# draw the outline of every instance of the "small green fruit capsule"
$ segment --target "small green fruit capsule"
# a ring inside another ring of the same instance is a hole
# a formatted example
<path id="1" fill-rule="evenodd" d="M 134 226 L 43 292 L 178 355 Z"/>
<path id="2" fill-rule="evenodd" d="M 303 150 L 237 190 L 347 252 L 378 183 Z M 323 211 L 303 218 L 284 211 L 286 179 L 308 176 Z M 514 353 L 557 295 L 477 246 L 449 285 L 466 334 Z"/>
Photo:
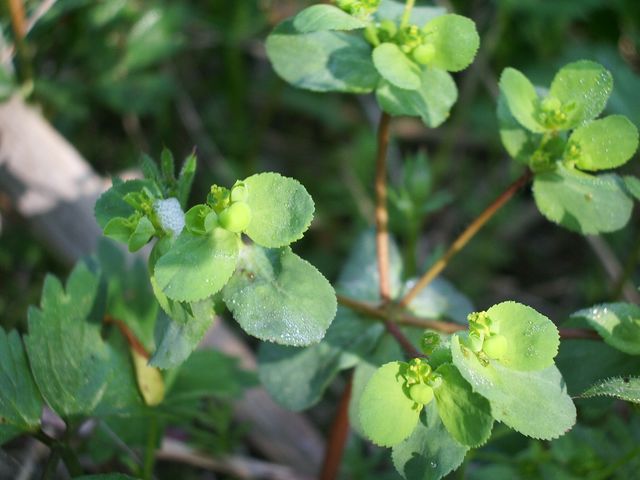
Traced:
<path id="1" fill-rule="evenodd" d="M 417 383 L 419 384 L 412 385 L 409 390 L 409 394 L 412 400 L 422 405 L 426 405 L 432 401 L 434 397 L 433 389 L 429 386 L 423 383 Z"/>
<path id="2" fill-rule="evenodd" d="M 506 353 L 507 347 L 507 339 L 502 335 L 493 335 L 485 339 L 483 346 L 483 350 L 487 356 L 493 359 L 499 359 Z"/>
<path id="3" fill-rule="evenodd" d="M 221 227 L 232 232 L 237 233 L 242 232 L 249 225 L 251 218 L 251 212 L 248 204 L 241 202 L 237 202 L 232 204 L 226 209 L 220 213 L 218 220 Z"/>
<path id="4" fill-rule="evenodd" d="M 413 59 L 417 62 L 424 65 L 428 64 L 432 61 L 435 56 L 436 50 L 433 44 L 423 44 L 418 46 L 413 50 L 412 55 Z"/>
<path id="5" fill-rule="evenodd" d="M 209 232 L 218 226 L 218 218 L 217 214 L 213 211 L 212 211 L 205 217 L 204 222 L 204 227 L 206 232 Z"/>
<path id="6" fill-rule="evenodd" d="M 392 39 L 396 34 L 398 30 L 396 23 L 391 20 L 387 20 L 380 21 L 379 29 L 380 33 L 387 39 Z"/>
<path id="7" fill-rule="evenodd" d="M 379 38 L 377 32 L 376 28 L 372 25 L 368 25 L 365 29 L 364 33 L 364 37 L 367 42 L 373 46 L 377 46 L 381 43 Z"/>
<path id="8" fill-rule="evenodd" d="M 554 97 L 546 97 L 541 103 L 541 107 L 543 111 L 548 112 L 552 112 L 556 111 L 561 108 L 561 104 L 560 100 Z"/>

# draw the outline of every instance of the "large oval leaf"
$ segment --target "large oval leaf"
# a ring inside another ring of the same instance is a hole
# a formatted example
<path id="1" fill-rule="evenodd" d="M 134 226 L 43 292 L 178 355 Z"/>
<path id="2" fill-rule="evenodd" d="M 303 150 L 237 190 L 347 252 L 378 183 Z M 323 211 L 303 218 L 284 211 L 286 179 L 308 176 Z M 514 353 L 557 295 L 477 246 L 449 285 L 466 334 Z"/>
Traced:
<path id="1" fill-rule="evenodd" d="M 413 90 L 407 90 L 397 87 L 386 81 L 382 81 L 380 85 L 376 90 L 376 97 L 381 109 L 392 115 L 397 116 L 403 115 L 420 117 L 427 126 L 434 128 L 443 123 L 449 116 L 450 110 L 457 99 L 457 88 L 451 76 L 442 69 L 424 67 L 421 72 L 419 89 Z"/>
<path id="2" fill-rule="evenodd" d="M 584 318 L 603 338 L 606 343 L 623 352 L 633 355 L 640 355 L 640 308 L 636 305 L 625 303 L 611 303 L 607 304 L 603 304 L 579 311 L 573 314 L 571 318 Z"/>
<path id="3" fill-rule="evenodd" d="M 400 48 L 396 44 L 390 43 L 382 43 L 375 48 L 373 52 L 373 62 L 380 75 L 390 83 L 399 88 L 407 90 L 415 90 L 419 88 L 421 84 L 421 74 L 419 66 L 408 58 Z"/>
<path id="4" fill-rule="evenodd" d="M 627 195 L 621 180 L 617 175 L 611 174 L 593 176 L 574 170 L 569 170 L 560 164 L 555 171 L 537 174 L 534 179 L 533 190 L 535 200 L 539 210 L 546 218 L 571 230 L 583 234 L 594 234 L 602 232 L 611 232 L 623 228 L 630 219 L 633 203 Z"/>
<path id="5" fill-rule="evenodd" d="M 205 235 L 194 235 L 186 231 L 182 232 L 167 252 L 155 263 L 154 277 L 159 288 L 172 300 L 192 302 L 201 300 L 214 294 L 220 290 L 231 276 L 236 266 L 238 254 L 239 242 L 238 235 L 221 228 L 216 228 Z"/>
<path id="6" fill-rule="evenodd" d="M 423 30 L 427 35 L 427 39 L 435 48 L 435 55 L 430 64 L 441 69 L 453 72 L 461 71 L 470 65 L 480 45 L 480 39 L 473 21 L 466 17 L 454 14 L 446 14 L 435 18 L 427 23 Z"/>
<path id="7" fill-rule="evenodd" d="M 329 283 L 316 268 L 296 255 L 287 247 L 280 249 L 265 249 L 258 246 L 245 246 L 241 252 L 237 270 L 222 291 L 224 301 L 242 328 L 248 333 L 260 339 L 287 345 L 302 346 L 315 343 L 321 340 L 336 314 L 337 303 L 334 291 Z"/>
<path id="8" fill-rule="evenodd" d="M 472 386 L 475 391 L 490 401 L 493 417 L 519 432 L 530 437 L 541 439 L 552 439 L 563 435 L 576 423 L 576 409 L 566 391 L 566 387 L 560 373 L 555 366 L 533 372 L 512 370 L 495 361 L 490 361 L 485 365 L 481 364 L 476 355 L 461 345 L 459 334 L 452 336 L 451 347 L 453 362 L 463 376 Z"/>
<path id="9" fill-rule="evenodd" d="M 317 4 L 309 7 L 303 10 L 296 15 L 293 21 L 293 26 L 298 32 L 307 33 L 324 30 L 350 30 L 363 28 L 367 25 L 361 20 L 332 5 L 322 4 Z"/>
<path id="10" fill-rule="evenodd" d="M 504 70 L 501 75 L 499 85 L 501 94 L 505 100 L 509 110 L 513 116 L 523 127 L 532 132 L 544 132 L 544 128 L 537 120 L 535 115 L 537 104 L 539 100 L 535 88 L 528 78 L 519 71 L 509 67 Z"/>
<path id="11" fill-rule="evenodd" d="M 300 33 L 294 26 L 292 20 L 286 20 L 277 26 L 267 39 L 266 44 L 267 54 L 276 72 L 287 82 L 296 87 L 314 91 L 335 91 L 355 93 L 367 93 L 372 91 L 380 78 L 371 60 L 371 47 L 361 35 L 353 35 L 344 32 L 320 31 L 309 33 Z"/>

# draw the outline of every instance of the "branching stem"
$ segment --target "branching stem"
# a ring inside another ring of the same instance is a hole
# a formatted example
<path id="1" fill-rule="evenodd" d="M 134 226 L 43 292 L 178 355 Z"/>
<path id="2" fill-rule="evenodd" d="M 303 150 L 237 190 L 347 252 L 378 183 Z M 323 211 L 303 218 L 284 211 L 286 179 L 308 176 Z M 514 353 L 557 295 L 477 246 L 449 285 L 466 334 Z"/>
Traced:
<path id="1" fill-rule="evenodd" d="M 375 182 L 376 204 L 375 212 L 376 230 L 376 247 L 379 278 L 379 292 L 383 303 L 387 303 L 391 298 L 391 293 L 389 271 L 389 245 L 388 222 L 387 197 L 387 180 L 386 160 L 389 141 L 389 134 L 391 117 L 384 112 L 381 116 L 377 134 L 376 173 Z"/>
<path id="2" fill-rule="evenodd" d="M 527 170 L 524 174 L 515 181 L 478 216 L 462 233 L 453 243 L 441 258 L 435 263 L 431 267 L 399 302 L 402 307 L 406 307 L 417 295 L 418 293 L 428 285 L 444 270 L 451 260 L 492 217 L 514 196 L 516 192 L 530 181 L 533 175 L 531 171 Z"/>
<path id="3" fill-rule="evenodd" d="M 401 25 L 400 23 L 401 28 L 404 27 L 409 24 L 411 13 L 413 8 L 415 4 L 415 0 L 407 0 L 405 6 L 403 14 L 401 20 Z"/>

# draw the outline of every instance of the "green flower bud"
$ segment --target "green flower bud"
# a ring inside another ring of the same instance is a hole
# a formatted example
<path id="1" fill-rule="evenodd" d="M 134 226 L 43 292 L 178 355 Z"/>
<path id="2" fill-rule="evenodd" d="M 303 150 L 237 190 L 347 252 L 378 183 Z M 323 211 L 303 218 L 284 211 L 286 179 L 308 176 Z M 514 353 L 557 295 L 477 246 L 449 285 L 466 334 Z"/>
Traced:
<path id="1" fill-rule="evenodd" d="M 476 353 L 482 350 L 484 338 L 484 333 L 476 331 L 471 331 L 468 336 L 468 345 L 471 350 Z"/>
<path id="2" fill-rule="evenodd" d="M 499 359 L 504 356 L 507 350 L 507 339 L 502 335 L 493 335 L 485 339 L 482 349 L 487 356 L 492 359 Z"/>
<path id="3" fill-rule="evenodd" d="M 426 65 L 432 61 L 435 56 L 436 50 L 434 44 L 423 44 L 416 47 L 412 52 L 412 56 L 415 61 L 421 64 Z"/>
<path id="4" fill-rule="evenodd" d="M 240 202 L 246 202 L 248 195 L 248 191 L 246 185 L 242 181 L 237 181 L 234 185 L 231 190 L 231 203 Z"/>
<path id="5" fill-rule="evenodd" d="M 412 385 L 409 390 L 409 395 L 412 400 L 422 405 L 426 405 L 432 401 L 434 397 L 433 389 L 429 386 L 423 383 L 417 383 L 419 384 Z"/>
<path id="6" fill-rule="evenodd" d="M 237 202 L 232 204 L 226 209 L 221 212 L 218 218 L 220 226 L 225 229 L 235 233 L 238 233 L 246 229 L 250 222 L 251 218 L 251 212 L 249 206 L 244 202 Z"/>

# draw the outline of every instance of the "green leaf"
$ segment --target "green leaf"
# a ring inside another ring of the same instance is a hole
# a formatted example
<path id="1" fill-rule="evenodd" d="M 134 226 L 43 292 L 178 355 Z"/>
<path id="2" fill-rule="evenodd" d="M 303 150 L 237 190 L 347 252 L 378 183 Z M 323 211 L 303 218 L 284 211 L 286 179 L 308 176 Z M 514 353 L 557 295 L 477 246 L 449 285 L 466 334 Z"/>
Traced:
<path id="1" fill-rule="evenodd" d="M 361 395 L 359 405 L 359 416 L 360 424 L 366 436 L 375 444 L 381 446 L 395 446 L 410 436 L 418 422 L 422 405 L 415 404 L 404 391 L 404 378 L 400 375 L 401 367 L 401 362 L 391 362 L 381 366 L 370 379 Z"/>
<path id="2" fill-rule="evenodd" d="M 532 308 L 514 301 L 508 301 L 492 306 L 486 313 L 491 320 L 492 325 L 500 335 L 504 336 L 507 342 L 507 347 L 506 351 L 499 361 L 508 368 L 527 371 L 540 370 L 553 365 L 553 360 L 557 354 L 560 342 L 559 331 L 552 321 Z"/>
<path id="3" fill-rule="evenodd" d="M 214 302 L 210 297 L 201 301 L 187 304 L 176 303 L 175 307 L 180 308 L 183 312 L 180 318 L 186 321 L 177 321 L 161 314 L 158 318 L 155 331 L 155 342 L 157 346 L 155 351 L 149 362 L 150 365 L 165 369 L 173 367 L 183 362 L 193 351 L 201 341 L 214 320 Z"/>
<path id="4" fill-rule="evenodd" d="M 229 356 L 213 349 L 201 349 L 195 351 L 180 367 L 174 381 L 167 385 L 168 391 L 164 404 L 182 403 L 193 400 L 197 400 L 207 397 L 230 399 L 238 398 L 246 388 L 257 386 L 257 378 L 254 373 L 244 370 L 240 367 L 238 358 Z"/>
<path id="5" fill-rule="evenodd" d="M 206 235 L 194 235 L 185 231 L 180 234 L 167 253 L 158 259 L 155 265 L 154 276 L 158 286 L 172 300 L 192 302 L 201 300 L 218 292 L 227 282 L 233 273 L 236 266 L 238 257 L 238 235 L 221 228 L 215 228 Z"/>
<path id="6" fill-rule="evenodd" d="M 374 18 L 378 21 L 389 19 L 397 23 L 401 21 L 403 15 L 405 10 L 405 3 L 392 0 L 382 0 L 379 5 L 378 10 L 374 13 Z M 414 25 L 423 26 L 428 22 L 437 17 L 446 13 L 446 9 L 442 7 L 437 7 L 426 5 L 415 5 L 410 12 L 409 23 Z"/>
<path id="7" fill-rule="evenodd" d="M 360 398 L 369 381 L 381 365 L 399 359 L 404 358 L 404 354 L 401 348 L 395 339 L 388 335 L 382 335 L 375 348 L 359 362 L 355 365 L 353 376 L 351 396 L 349 404 L 349 419 L 352 429 L 362 437 L 367 438 L 360 422 Z"/>
<path id="8" fill-rule="evenodd" d="M 185 209 L 187 204 L 193 181 L 194 180 L 197 166 L 197 159 L 195 153 L 191 153 L 185 160 L 181 168 L 178 179 L 176 195 L 182 208 Z"/>
<path id="9" fill-rule="evenodd" d="M 464 459 L 468 448 L 455 441 L 444 426 L 440 418 L 436 404 L 433 402 L 424 408 L 424 412 L 420 417 L 419 423 L 409 438 L 393 447 L 392 458 L 395 468 L 406 480 L 438 480 L 459 467 Z"/>
<path id="10" fill-rule="evenodd" d="M 280 249 L 266 249 L 255 246 L 244 246 L 240 254 L 238 268 L 222 291 L 224 301 L 236 320 L 246 332 L 260 339 L 286 345 L 301 346 L 312 344 L 321 340 L 336 314 L 337 303 L 334 291 L 329 283 L 316 268 L 296 255 L 287 247 Z"/>
<path id="11" fill-rule="evenodd" d="M 126 218 L 134 213 L 134 208 L 123 200 L 124 196 L 129 193 L 139 192 L 146 188 L 153 188 L 153 183 L 146 180 L 131 180 L 115 184 L 108 190 L 99 197 L 95 205 L 94 213 L 98 224 L 104 229 L 111 219 L 118 217 L 122 217 Z"/>
<path id="12" fill-rule="evenodd" d="M 434 128 L 442 124 L 449 116 L 450 109 L 457 99 L 458 92 L 455 83 L 450 75 L 446 72 L 437 68 L 423 67 L 420 76 L 420 86 L 415 90 L 407 90 L 397 87 L 386 81 L 382 81 L 376 90 L 376 98 L 383 111 L 395 116 L 419 116 L 427 126 Z"/>
<path id="13" fill-rule="evenodd" d="M 541 143 L 542 136 L 531 132 L 522 126 L 511 113 L 504 93 L 501 91 L 498 98 L 497 109 L 501 141 L 506 150 L 512 158 L 526 165 L 528 165 L 532 155 Z"/>
<path id="14" fill-rule="evenodd" d="M 550 87 L 549 96 L 556 98 L 564 104 L 575 104 L 576 110 L 570 117 L 566 127 L 572 128 L 598 116 L 604 109 L 613 87 L 613 80 L 610 72 L 599 64 L 591 61 L 582 60 L 565 65 L 555 76 Z"/>
<path id="15" fill-rule="evenodd" d="M 617 175 L 609 174 L 594 176 L 558 165 L 555 171 L 537 174 L 534 179 L 533 190 L 535 200 L 539 210 L 549 220 L 573 231 L 584 235 L 615 231 L 624 227 L 630 219 L 633 203 L 626 193 L 621 180 Z"/>
<path id="16" fill-rule="evenodd" d="M 627 118 L 621 115 L 612 115 L 605 118 L 596 120 L 577 128 L 570 136 L 565 155 L 574 160 L 577 167 L 581 169 L 591 171 L 614 168 L 625 164 L 634 154 L 638 147 L 638 130 Z M 575 158 L 571 153 L 577 146 L 578 153 Z"/>
<path id="17" fill-rule="evenodd" d="M 104 395 L 111 368 L 110 359 L 111 351 L 100 335 L 101 324 L 104 305 L 98 276 L 90 272 L 85 264 L 78 264 L 69 277 L 65 290 L 55 277 L 49 276 L 45 279 L 40 309 L 33 307 L 28 311 L 29 333 L 25 338 L 26 347 L 35 381 L 44 399 L 53 410 L 64 418 L 90 414 Z"/>
<path id="18" fill-rule="evenodd" d="M 377 260 L 376 239 L 374 230 L 367 230 L 360 234 L 353 244 L 347 260 L 343 267 L 337 282 L 337 289 L 342 293 L 352 298 L 364 300 L 376 301 L 380 299 L 379 292 L 379 270 Z M 389 279 L 392 297 L 396 297 L 400 292 L 401 286 L 402 258 L 396 242 L 390 236 L 389 243 Z"/>
<path id="19" fill-rule="evenodd" d="M 470 384 L 462 377 L 457 368 L 450 364 L 443 364 L 435 371 L 442 376 L 443 383 L 434 390 L 439 413 L 443 423 L 453 438 L 463 445 L 471 447 L 476 447 L 485 443 L 491 434 L 493 423 L 489 402 L 482 396 L 473 392 Z"/>
<path id="20" fill-rule="evenodd" d="M 158 304 L 155 299 L 150 285 L 148 272 L 143 260 L 139 258 L 129 261 L 123 251 L 112 242 L 103 238 L 98 244 L 96 255 L 97 264 L 107 285 L 107 296 L 106 313 L 124 322 L 147 348 L 153 347 L 153 331 L 158 312 Z"/>
<path id="21" fill-rule="evenodd" d="M 260 344 L 258 359 L 260 381 L 274 399 L 287 409 L 297 411 L 306 409 L 317 403 L 340 370 L 354 366 L 362 355 L 368 352 L 375 344 L 383 330 L 382 324 L 359 318 L 355 313 L 340 306 L 335 318 L 322 341 L 317 344 L 306 347 L 294 347 L 265 343 Z"/>
<path id="22" fill-rule="evenodd" d="M 607 396 L 616 398 L 638 404 L 640 404 L 640 378 L 636 377 L 617 377 L 601 381 L 582 393 L 579 397 L 586 398 L 597 396 Z"/>
<path id="23" fill-rule="evenodd" d="M 480 39 L 474 22 L 469 18 L 454 14 L 446 14 L 435 18 L 427 23 L 423 30 L 427 36 L 427 41 L 435 47 L 435 55 L 430 64 L 438 68 L 453 72 L 461 71 L 472 63 L 480 44 Z"/>
<path id="24" fill-rule="evenodd" d="M 417 64 L 408 58 L 396 44 L 390 43 L 382 43 L 373 50 L 373 62 L 379 74 L 385 79 L 393 85 L 399 88 L 407 90 L 417 90 L 421 85 L 421 71 Z"/>
<path id="25" fill-rule="evenodd" d="M 133 234 L 134 230 L 129 219 L 121 217 L 115 217 L 110 220 L 104 227 L 104 235 L 115 240 L 123 243 L 127 243 L 132 234 Z"/>
<path id="26" fill-rule="evenodd" d="M 539 100 L 535 88 L 528 78 L 519 71 L 509 67 L 504 70 L 501 75 L 499 85 L 501 94 L 504 98 L 509 109 L 514 118 L 524 127 L 531 132 L 540 133 L 544 132 L 545 128 L 537 121 L 535 115 L 537 104 Z"/>
<path id="27" fill-rule="evenodd" d="M 631 355 L 640 355 L 640 307 L 629 303 L 610 303 L 599 305 L 579 311 L 573 314 L 571 318 L 583 318 L 601 335 L 606 343 L 615 348 Z"/>
<path id="28" fill-rule="evenodd" d="M 357 18 L 332 5 L 322 4 L 318 4 L 309 7 L 303 10 L 294 17 L 293 22 L 293 26 L 298 32 L 307 33 L 323 30 L 350 30 L 363 28 L 367 25 Z"/>
<path id="29" fill-rule="evenodd" d="M 276 173 L 269 172 L 250 176 L 244 180 L 248 195 L 246 201 L 251 211 L 251 220 L 245 232 L 254 242 L 266 247 L 275 248 L 287 245 L 301 238 L 310 225 L 314 211 L 314 202 L 304 187 L 297 180 L 282 176 Z"/>
<path id="30" fill-rule="evenodd" d="M 473 306 L 468 298 L 456 289 L 451 283 L 444 279 L 438 277 L 425 288 L 421 290 L 408 306 L 408 309 L 417 315 L 427 318 L 448 318 L 462 324 L 467 324 L 467 315 L 473 311 Z M 413 287 L 418 280 L 414 279 L 407 282 L 405 286 L 406 291 Z"/>
<path id="31" fill-rule="evenodd" d="M 636 198 L 636 200 L 640 201 L 640 180 L 639 178 L 629 175 L 623 177 L 625 184 L 627 190 L 629 194 Z"/>
<path id="32" fill-rule="evenodd" d="M 367 93 L 372 91 L 378 83 L 379 76 L 371 60 L 371 48 L 361 35 L 352 35 L 344 32 L 322 31 L 304 34 L 296 30 L 292 20 L 286 20 L 275 28 L 266 41 L 267 54 L 277 74 L 293 86 L 314 91 L 334 91 L 356 93 Z"/>
<path id="33" fill-rule="evenodd" d="M 135 252 L 145 246 L 153 236 L 155 233 L 155 228 L 149 219 L 145 216 L 140 218 L 135 229 L 128 240 L 128 248 L 130 252 Z"/>
<path id="34" fill-rule="evenodd" d="M 460 337 L 457 333 L 452 337 L 451 348 L 454 364 L 476 392 L 489 400 L 493 417 L 522 434 L 539 439 L 553 439 L 565 433 L 575 424 L 576 418 L 575 406 L 568 395 L 561 375 L 555 366 L 533 372 L 512 370 L 495 361 L 489 360 L 486 366 L 480 363 L 475 353 L 461 346 Z"/>
<path id="35" fill-rule="evenodd" d="M 36 430 L 40 424 L 40 417 L 42 410 L 42 400 L 30 371 L 21 338 L 17 332 L 13 331 L 8 334 L 0 326 L 0 426 L 6 430 L 4 436 L 0 431 L 0 444 L 15 434 Z"/>

